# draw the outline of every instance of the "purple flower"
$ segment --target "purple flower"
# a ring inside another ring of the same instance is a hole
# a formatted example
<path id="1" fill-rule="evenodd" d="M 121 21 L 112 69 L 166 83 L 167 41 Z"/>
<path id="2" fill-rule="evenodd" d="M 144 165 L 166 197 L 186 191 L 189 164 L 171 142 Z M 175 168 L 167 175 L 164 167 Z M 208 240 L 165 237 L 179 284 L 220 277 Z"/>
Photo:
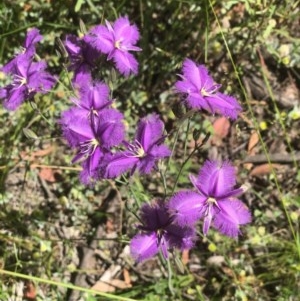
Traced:
<path id="1" fill-rule="evenodd" d="M 198 65 L 190 59 L 186 59 L 183 64 L 183 75 L 179 75 L 182 79 L 176 82 L 175 87 L 177 91 L 186 95 L 185 101 L 190 108 L 195 109 L 205 109 L 213 114 L 218 113 L 232 119 L 236 119 L 238 114 L 242 109 L 241 107 L 235 98 L 219 92 L 218 91 L 221 85 L 214 82 L 208 71 L 204 65 Z"/>
<path id="2" fill-rule="evenodd" d="M 30 99 L 38 92 L 44 94 L 48 92 L 53 86 L 56 81 L 54 77 L 47 72 L 45 70 L 47 66 L 45 61 L 33 62 L 26 54 L 22 54 L 17 57 L 14 62 L 10 67 L 9 73 L 12 78 L 12 83 L 0 89 L 0 98 L 4 98 L 4 107 L 9 110 L 13 110 L 17 109 L 22 102 L 26 99 Z"/>
<path id="3" fill-rule="evenodd" d="M 195 240 L 195 232 L 194 228 L 186 227 L 181 227 L 172 223 L 172 219 L 167 210 L 167 208 L 163 202 L 157 201 L 151 205 L 149 204 L 144 204 L 141 209 L 141 220 L 143 224 L 138 227 L 142 230 L 142 234 L 138 234 L 131 239 L 130 248 L 132 257 L 139 262 L 143 261 L 156 255 L 160 250 L 165 259 L 168 257 L 168 250 L 175 248 L 182 250 L 192 248 Z"/>
<path id="4" fill-rule="evenodd" d="M 100 112 L 94 122 L 92 122 L 85 116 L 83 116 L 81 111 L 74 108 L 64 112 L 61 119 L 62 128 L 64 136 L 71 146 L 77 149 L 77 153 L 72 162 L 82 161 L 83 170 L 80 176 L 82 182 L 88 184 L 99 178 L 99 173 L 98 171 L 104 159 L 109 153 L 111 148 L 121 143 L 124 138 L 124 134 L 123 115 L 115 109 L 105 109 Z"/>
<path id="5" fill-rule="evenodd" d="M 79 90 L 79 98 L 73 98 L 72 101 L 81 109 L 85 112 L 86 116 L 92 114 L 97 115 L 103 109 L 110 105 L 113 101 L 109 99 L 109 87 L 105 83 L 97 81 L 86 81 L 78 83 L 77 89 Z"/>
<path id="6" fill-rule="evenodd" d="M 95 26 L 87 35 L 84 39 L 99 51 L 104 54 L 108 54 L 108 60 L 113 59 L 119 72 L 127 76 L 132 72 L 137 75 L 138 67 L 138 63 L 134 57 L 129 51 L 141 51 L 141 49 L 135 45 L 139 39 L 139 33 L 136 25 L 131 25 L 127 17 L 119 17 L 112 26 L 107 20 L 106 22 L 106 26 L 102 25 Z"/>
<path id="7" fill-rule="evenodd" d="M 82 74 L 89 74 L 89 76 L 91 72 L 95 67 L 96 60 L 99 56 L 99 52 L 83 40 L 74 35 L 67 35 L 65 40 L 64 45 L 68 53 L 70 61 L 69 70 L 74 71 L 74 77 L 73 81 L 76 83 L 79 81 Z"/>
<path id="8" fill-rule="evenodd" d="M 159 159 L 170 156 L 171 152 L 166 145 L 162 144 L 164 139 L 163 135 L 164 127 L 163 123 L 156 114 L 152 114 L 140 120 L 138 124 L 134 142 L 130 143 L 123 142 L 127 148 L 125 151 L 117 153 L 110 158 L 108 163 L 105 168 L 104 173 L 104 178 L 114 178 L 127 171 L 130 170 L 132 175 L 136 169 L 142 174 L 149 174 L 153 169 Z"/>
<path id="9" fill-rule="evenodd" d="M 196 222 L 199 218 L 204 217 L 203 230 L 204 235 L 207 234 L 211 224 L 223 234 L 232 237 L 237 237 L 240 232 L 239 226 L 251 222 L 251 217 L 250 212 L 242 202 L 235 198 L 243 192 L 243 188 L 233 189 L 236 183 L 234 167 L 228 161 L 222 162 L 206 161 L 199 173 L 198 177 L 190 176 L 190 180 L 198 192 L 188 191 L 181 191 L 175 194 L 169 201 L 169 209 L 172 213 L 176 222 L 180 225 L 190 225 Z"/>
<path id="10" fill-rule="evenodd" d="M 26 55 L 30 60 L 34 55 L 36 50 L 35 48 L 35 44 L 42 40 L 43 37 L 39 34 L 39 30 L 36 28 L 32 28 L 32 29 L 28 31 L 22 48 L 21 52 L 17 54 L 15 58 L 14 58 L 4 66 L 1 69 L 5 74 L 13 72 L 13 69 L 19 56 L 23 56 Z"/>

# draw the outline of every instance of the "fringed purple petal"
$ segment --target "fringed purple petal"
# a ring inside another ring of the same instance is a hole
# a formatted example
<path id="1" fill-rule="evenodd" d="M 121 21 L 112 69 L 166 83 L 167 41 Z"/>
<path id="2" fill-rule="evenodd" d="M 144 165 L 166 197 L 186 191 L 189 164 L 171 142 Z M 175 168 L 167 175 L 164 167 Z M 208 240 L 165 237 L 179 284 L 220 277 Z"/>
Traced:
<path id="1" fill-rule="evenodd" d="M 140 158 L 138 162 L 137 163 L 137 168 L 140 174 L 150 174 L 155 166 L 156 160 L 154 157 L 150 156 L 145 156 L 147 157 Z"/>
<path id="2" fill-rule="evenodd" d="M 110 157 L 108 157 L 101 171 L 103 178 L 111 179 L 109 178 L 115 178 L 128 171 L 132 169 L 136 165 L 139 160 L 138 158 L 134 157 L 130 157 L 129 154 L 125 152 L 125 153 L 121 152 L 114 155 Z"/>
<path id="3" fill-rule="evenodd" d="M 108 98 L 109 96 L 109 88 L 105 83 L 101 82 L 96 82 L 93 84 L 91 83 L 89 84 L 81 82 L 80 88 L 80 98 L 77 102 L 80 106 L 90 111 L 90 110 L 94 110 L 98 111 L 108 105 L 110 102 Z"/>
<path id="4" fill-rule="evenodd" d="M 164 125 L 157 114 L 152 114 L 143 118 L 139 121 L 135 139 L 140 142 L 146 152 L 147 152 L 150 146 L 161 137 L 163 133 Z"/>
<path id="5" fill-rule="evenodd" d="M 27 97 L 28 96 L 27 89 L 25 86 L 21 86 L 21 87 L 17 89 L 13 88 L 7 93 L 7 97 L 4 101 L 3 106 L 8 110 L 12 110 L 12 111 L 16 110 Z"/>
<path id="6" fill-rule="evenodd" d="M 202 78 L 201 78 L 198 67 L 197 66 L 193 61 L 189 59 L 185 59 L 185 60 L 183 63 L 183 75 L 186 80 L 193 84 L 194 88 L 196 91 L 200 91 L 204 84 L 206 77 Z"/>
<path id="7" fill-rule="evenodd" d="M 121 50 L 116 49 L 113 54 L 113 58 L 117 68 L 120 73 L 126 76 L 127 76 L 132 72 L 133 74 L 137 74 L 138 72 L 138 63 L 134 56 L 131 53 L 125 52 Z"/>
<path id="8" fill-rule="evenodd" d="M 235 98 L 218 92 L 218 93 L 212 95 L 207 97 L 207 101 L 209 104 L 211 109 L 211 113 L 218 113 L 226 117 L 230 117 L 232 119 L 237 119 L 238 115 L 238 113 L 242 111 L 241 107 Z"/>
<path id="9" fill-rule="evenodd" d="M 79 143 L 87 141 L 95 138 L 93 131 L 90 124 L 88 120 L 85 116 L 80 116 L 79 112 L 83 111 L 73 108 L 63 113 L 61 120 L 63 135 L 69 143 L 71 147 L 78 147 Z"/>
<path id="10" fill-rule="evenodd" d="M 150 258 L 154 256 L 158 253 L 159 250 L 157 240 L 157 235 L 153 232 L 152 232 L 148 234 L 139 234 L 137 235 L 131 240 L 130 247 L 131 256 L 138 262 L 140 262 Z"/>
<path id="11" fill-rule="evenodd" d="M 218 198 L 230 191 L 236 183 L 235 176 L 235 170 L 231 163 L 227 161 L 222 162 L 210 161 L 206 161 L 201 169 L 197 180 L 196 185 L 201 192 L 205 193 L 205 195 Z"/>
<path id="12" fill-rule="evenodd" d="M 147 230 L 152 231 L 165 227 L 170 221 L 170 215 L 165 204 L 162 202 L 155 202 L 151 204 L 146 203 L 141 207 L 140 211 L 141 221 L 142 221 L 144 226 Z"/>
<path id="13" fill-rule="evenodd" d="M 33 65 L 35 66 L 31 65 L 30 70 L 31 73 L 29 77 L 28 76 L 28 81 L 27 85 L 29 89 L 29 90 L 33 90 L 44 94 L 48 92 L 49 92 L 56 82 L 56 79 L 49 73 L 45 71 L 44 70 L 45 66 L 43 61 L 42 61 L 38 63 Z M 35 68 L 37 69 L 32 69 Z"/>
<path id="14" fill-rule="evenodd" d="M 180 80 L 175 83 L 175 87 L 177 91 L 177 92 L 189 94 L 193 92 L 194 93 L 200 94 L 198 93 L 198 91 L 195 92 L 195 88 L 193 84 L 191 82 L 184 80 Z"/>
<path id="15" fill-rule="evenodd" d="M 139 33 L 138 29 L 135 24 L 131 25 L 130 26 L 130 22 L 127 17 L 119 17 L 114 23 L 113 27 L 115 35 L 115 39 L 117 40 L 122 39 L 126 44 L 132 44 L 132 45 L 136 44 L 139 39 Z"/>
<path id="16" fill-rule="evenodd" d="M 72 83 L 75 89 L 75 90 L 79 90 L 82 88 L 83 84 L 87 84 L 92 82 L 92 77 L 90 72 L 90 68 L 87 65 L 83 64 L 81 66 L 74 71 L 74 74 L 72 79 Z"/>
<path id="17" fill-rule="evenodd" d="M 207 198 L 195 192 L 191 191 L 181 191 L 174 194 L 171 198 L 168 203 L 168 207 L 170 214 L 174 217 L 174 222 L 181 226 L 189 225 L 193 225 L 203 214 L 204 205 Z"/>
<path id="18" fill-rule="evenodd" d="M 205 109 L 209 111 L 210 109 L 208 105 L 207 104 L 206 100 L 198 93 L 195 93 L 193 92 L 189 94 L 184 101 L 187 105 L 188 107 L 192 109 L 196 109 L 200 110 L 201 109 Z"/>
<path id="19" fill-rule="evenodd" d="M 247 224 L 251 222 L 251 215 L 248 209 L 241 201 L 237 200 L 231 200 L 227 200 L 219 201 L 218 203 L 220 210 L 216 212 L 213 224 L 215 228 L 219 230 L 223 234 L 232 237 L 236 238 L 240 232 L 239 225 Z"/>
<path id="20" fill-rule="evenodd" d="M 35 51 L 35 44 L 42 40 L 43 36 L 41 35 L 40 34 L 38 29 L 37 28 L 33 28 L 27 32 L 26 38 L 24 43 L 24 47 L 29 55 L 33 55 Z"/>
<path id="21" fill-rule="evenodd" d="M 114 109 L 105 109 L 99 112 L 98 118 L 99 122 L 98 120 L 99 125 L 97 131 L 97 135 L 100 139 L 102 147 L 108 148 L 119 145 L 124 139 L 125 134 L 125 130 L 123 122 L 123 114 L 118 111 Z"/>
<path id="22" fill-rule="evenodd" d="M 166 145 L 162 144 L 163 145 L 155 145 L 150 149 L 148 154 L 152 156 L 157 159 L 168 157 L 171 155 L 171 151 Z"/>
<path id="23" fill-rule="evenodd" d="M 115 46 L 114 45 L 114 38 L 113 33 L 110 32 L 106 27 L 102 25 L 98 25 L 91 29 L 88 33 L 84 38 L 84 41 L 97 49 L 101 52 L 105 54 L 107 54 L 113 50 Z"/>
<path id="24" fill-rule="evenodd" d="M 67 51 L 71 59 L 78 57 L 81 53 L 81 44 L 80 39 L 76 36 L 72 34 L 68 34 L 65 39 L 63 43 L 64 43 L 65 48 Z"/>
<path id="25" fill-rule="evenodd" d="M 171 224 L 166 228 L 167 232 L 165 236 L 167 241 L 170 248 L 176 248 L 180 250 L 190 249 L 194 246 L 196 239 L 196 234 L 195 227 L 183 227 L 173 224 Z"/>
<path id="26" fill-rule="evenodd" d="M 103 153 L 100 147 L 96 147 L 94 152 L 89 156 L 86 158 L 82 165 L 83 169 L 80 174 L 80 179 L 83 184 L 88 185 L 93 185 L 95 181 L 99 179 L 99 170 L 98 172 L 100 162 L 101 162 L 103 155 Z"/>
<path id="27" fill-rule="evenodd" d="M 1 88 L 0 89 L 0 99 L 6 98 L 8 94 L 8 92 L 10 89 L 10 88 L 8 85 L 7 87 Z"/>

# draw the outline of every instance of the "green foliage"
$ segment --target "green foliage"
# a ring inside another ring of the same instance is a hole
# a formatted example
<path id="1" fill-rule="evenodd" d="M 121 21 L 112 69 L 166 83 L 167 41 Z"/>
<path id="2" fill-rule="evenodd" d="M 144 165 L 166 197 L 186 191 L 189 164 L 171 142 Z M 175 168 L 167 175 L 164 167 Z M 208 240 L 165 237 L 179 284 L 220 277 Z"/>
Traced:
<path id="1" fill-rule="evenodd" d="M 267 129 L 261 133 L 267 155 L 276 147 L 269 142 L 280 135 L 289 153 L 299 149 L 299 108 L 296 104 L 286 108 L 271 93 L 276 92 L 264 70 L 267 60 L 275 74 L 294 74 L 299 86 L 300 46 L 298 31 L 299 1 L 258 1 L 250 0 L 236 1 L 187 1 L 81 0 L 55 1 L 33 0 L 28 1 L 5 0 L 0 3 L 0 64 L 7 62 L 18 49 L 27 29 L 36 25 L 45 37 L 39 50 L 40 56 L 47 59 L 51 71 L 60 75 L 60 81 L 52 93 L 35 98 L 34 102 L 24 104 L 21 109 L 13 113 L 0 109 L 0 269 L 14 271 L 39 278 L 34 280 L 38 293 L 38 300 L 64 300 L 67 289 L 57 289 L 58 285 L 49 283 L 44 288 L 39 279 L 55 279 L 62 284 L 69 282 L 72 274 L 78 270 L 73 258 L 77 256 L 76 250 L 82 243 L 91 241 L 99 221 L 106 222 L 116 211 L 120 212 L 121 225 L 112 240 L 118 242 L 120 251 L 134 234 L 137 221 L 133 215 L 143 202 L 162 197 L 166 191 L 160 175 L 164 173 L 168 196 L 174 190 L 192 188 L 187 175 L 197 172 L 213 144 L 206 144 L 183 165 L 194 147 L 193 130 L 197 129 L 200 142 L 208 132 L 214 135 L 212 120 L 197 116 L 179 117 L 171 112 L 177 100 L 172 87 L 183 59 L 190 57 L 207 64 L 220 81 L 230 85 L 227 92 L 237 95 L 245 109 L 244 118 L 235 125 L 241 129 L 239 134 L 232 131 L 234 136 L 223 139 L 225 157 L 231 156 L 240 163 L 247 154 L 244 146 L 241 152 L 237 151 L 242 144 L 247 145 L 250 131 L 258 124 L 267 123 Z M 128 122 L 129 133 L 133 135 L 138 117 L 154 110 L 164 116 L 169 131 L 173 131 L 169 141 L 174 144 L 173 160 L 160 167 L 160 173 L 144 178 L 120 179 L 115 183 L 110 182 L 98 183 L 90 190 L 79 183 L 77 166 L 71 168 L 70 163 L 73 154 L 64 145 L 57 122 L 61 111 L 69 107 L 72 93 L 68 85 L 69 80 L 56 54 L 55 39 L 69 33 L 79 33 L 80 20 L 89 28 L 106 19 L 113 20 L 117 15 L 126 15 L 140 27 L 141 38 L 140 45 L 143 50 L 139 55 L 140 76 L 123 79 L 113 71 L 103 74 Z M 214 233 L 207 238 L 202 237 L 190 255 L 190 264 L 185 268 L 193 270 L 181 275 L 174 265 L 172 280 L 153 274 L 154 266 L 162 276 L 168 274 L 166 263 L 161 261 L 151 262 L 149 267 L 134 266 L 132 262 L 122 261 L 133 277 L 133 287 L 124 291 L 117 291 L 116 296 L 141 300 L 297 300 L 300 290 L 299 192 L 300 174 L 295 160 L 292 173 L 282 174 L 278 170 L 258 178 L 249 178 L 249 172 L 240 165 L 239 170 L 243 171 L 240 182 L 251 182 L 252 188 L 246 197 L 252 209 L 254 222 L 245 232 L 240 241 L 232 241 Z M 263 78 L 260 83 L 266 94 L 267 104 L 246 102 L 254 96 L 238 82 L 237 77 L 250 76 Z M 18 275 L 1 276 L 0 299 L 7 301 L 21 281 Z M 111 188 L 121 195 L 120 208 L 107 210 L 107 193 Z M 50 183 L 43 181 L 39 172 L 45 167 L 54 166 L 56 181 Z M 107 246 L 105 238 L 100 238 L 98 245 L 105 245 L 106 257 L 100 253 L 101 264 L 107 267 L 111 254 L 116 247 Z M 105 297 L 86 293 L 85 300 L 114 300 L 113 296 Z M 40 158 L 35 151 L 54 148 Z M 221 27 L 217 25 L 211 6 L 213 7 Z M 230 62 L 228 48 L 236 66 Z M 1 83 L 7 81 L 0 71 Z M 242 141 L 232 147 L 233 140 Z M 259 108 L 251 115 L 252 107 Z M 170 280 L 173 288 L 173 295 L 170 289 Z M 182 167 L 177 184 L 176 178 Z M 226 50 L 224 39 L 229 46 Z"/>

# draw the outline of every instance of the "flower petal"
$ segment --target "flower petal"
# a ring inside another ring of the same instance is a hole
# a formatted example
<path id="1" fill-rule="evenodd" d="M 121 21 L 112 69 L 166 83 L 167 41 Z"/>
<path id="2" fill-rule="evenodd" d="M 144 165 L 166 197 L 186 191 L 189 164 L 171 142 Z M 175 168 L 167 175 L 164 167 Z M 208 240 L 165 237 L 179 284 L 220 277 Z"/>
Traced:
<path id="1" fill-rule="evenodd" d="M 241 107 L 235 98 L 218 92 L 218 93 L 206 97 L 207 101 L 210 105 L 211 111 L 214 114 L 216 112 L 226 117 L 230 117 L 232 119 L 237 119 L 238 113 L 242 111 Z"/>
<path id="2" fill-rule="evenodd" d="M 240 232 L 239 225 L 246 224 L 251 222 L 251 215 L 247 207 L 239 200 L 226 200 L 218 201 L 218 205 L 221 211 L 216 212 L 213 224 L 215 228 L 216 228 L 223 234 L 232 237 L 237 237 Z"/>
<path id="3" fill-rule="evenodd" d="M 125 131 L 123 122 L 123 114 L 117 110 L 113 109 L 103 109 L 98 116 L 98 121 L 99 125 L 96 133 L 103 147 L 108 148 L 118 145 L 123 141 L 125 135 Z"/>
<path id="4" fill-rule="evenodd" d="M 160 202 L 155 202 L 151 204 L 146 203 L 141 207 L 140 212 L 141 220 L 146 229 L 150 231 L 154 231 L 158 229 L 160 229 L 166 226 L 170 221 L 170 215 L 168 211 L 165 203 L 158 201 Z"/>
<path id="5" fill-rule="evenodd" d="M 7 100 L 6 98 L 4 102 L 3 105 L 7 110 L 16 110 L 27 97 L 28 95 L 27 90 L 25 86 L 21 86 L 21 87 L 16 89 L 14 88 L 11 89 L 11 91 L 7 91 Z"/>
<path id="6" fill-rule="evenodd" d="M 150 258 L 154 256 L 158 253 L 159 249 L 158 248 L 157 238 L 156 233 L 152 232 L 149 234 L 139 234 L 133 237 L 130 244 L 130 251 L 132 256 L 136 261 L 140 262 Z"/>
<path id="7" fill-rule="evenodd" d="M 138 63 L 134 56 L 130 53 L 120 50 L 116 49 L 113 54 L 113 58 L 117 68 L 121 74 L 123 74 L 127 77 L 130 73 L 131 72 L 135 74 L 139 73 L 138 72 Z"/>
<path id="8" fill-rule="evenodd" d="M 165 235 L 166 241 L 168 241 L 168 244 L 170 248 L 176 248 L 180 250 L 189 249 L 191 249 L 194 245 L 196 238 L 196 234 L 195 227 L 183 227 L 173 224 L 171 224 L 166 228 L 167 232 Z"/>
<path id="9" fill-rule="evenodd" d="M 201 195 L 198 193 L 191 191 L 179 191 L 169 200 L 168 205 L 169 211 L 174 218 L 174 222 L 181 226 L 192 225 L 203 215 L 204 211 L 203 211 L 206 199 L 206 197 Z"/>
<path id="10" fill-rule="evenodd" d="M 135 139 L 140 142 L 146 152 L 147 152 L 150 146 L 160 138 L 161 138 L 163 132 L 164 126 L 163 122 L 162 122 L 157 114 L 150 114 L 139 121 Z"/>
<path id="11" fill-rule="evenodd" d="M 24 44 L 24 48 L 26 48 L 26 51 L 28 55 L 33 55 L 35 51 L 35 44 L 42 40 L 42 35 L 40 35 L 39 31 L 37 28 L 33 28 L 27 32 L 26 38 Z"/>
<path id="12" fill-rule="evenodd" d="M 103 165 L 101 173 L 102 173 L 103 178 L 115 178 L 131 169 L 133 169 L 139 160 L 138 158 L 134 157 L 130 157 L 130 154 L 128 153 L 129 154 L 122 152 L 109 157 Z"/>
<path id="13" fill-rule="evenodd" d="M 185 60 L 183 63 L 183 75 L 186 80 L 192 83 L 196 90 L 200 92 L 201 88 L 203 87 L 203 83 L 204 83 L 196 63 L 189 59 L 185 59 Z"/>
<path id="14" fill-rule="evenodd" d="M 139 39 L 139 32 L 135 24 L 131 25 L 130 26 L 130 22 L 127 17 L 119 17 L 114 23 L 113 27 L 115 35 L 115 39 L 118 40 L 123 40 L 123 41 L 126 45 L 131 44 L 136 44 L 136 43 Z"/>
<path id="15" fill-rule="evenodd" d="M 102 25 L 98 25 L 91 29 L 88 33 L 84 38 L 84 41 L 97 49 L 101 52 L 107 54 L 112 51 L 113 51 L 114 47 L 114 38 L 113 33 L 110 32 L 106 27 Z"/>
<path id="16" fill-rule="evenodd" d="M 229 161 L 220 162 L 207 160 L 204 164 L 199 173 L 199 175 L 196 184 L 194 181 L 194 185 L 203 193 L 208 196 L 216 198 L 220 198 L 227 193 L 232 189 L 236 182 L 235 175 L 235 170 Z"/>

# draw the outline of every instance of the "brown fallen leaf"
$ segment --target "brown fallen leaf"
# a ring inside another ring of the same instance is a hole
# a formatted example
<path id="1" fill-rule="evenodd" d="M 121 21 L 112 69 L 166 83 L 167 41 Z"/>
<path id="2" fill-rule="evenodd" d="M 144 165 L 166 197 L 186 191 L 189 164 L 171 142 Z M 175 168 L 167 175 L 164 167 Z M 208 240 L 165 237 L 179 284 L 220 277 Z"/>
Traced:
<path id="1" fill-rule="evenodd" d="M 189 250 L 183 250 L 182 253 L 182 257 L 181 259 L 183 264 L 186 265 L 187 265 L 187 264 L 189 261 Z"/>
<path id="2" fill-rule="evenodd" d="M 253 131 L 250 137 L 248 142 L 248 146 L 247 151 L 249 156 L 255 155 L 257 151 L 255 147 L 258 144 L 259 140 L 259 136 L 256 131 Z M 244 166 L 245 169 L 250 170 L 253 166 L 253 164 L 251 163 L 245 163 Z"/>
<path id="3" fill-rule="evenodd" d="M 55 175 L 53 174 L 55 174 L 55 170 L 54 169 L 46 168 L 42 168 L 39 173 L 39 176 L 44 180 L 51 183 L 55 183 L 56 181 Z"/>
<path id="4" fill-rule="evenodd" d="M 37 156 L 38 157 L 42 157 L 46 156 L 51 153 L 55 150 L 55 147 L 52 145 L 44 149 L 39 150 L 32 152 L 24 151 L 20 152 L 20 155 L 23 160 L 26 160 L 31 162 L 35 160 Z"/>
<path id="5" fill-rule="evenodd" d="M 111 233 L 115 231 L 115 228 L 113 220 L 110 218 L 108 218 L 106 222 L 106 231 L 107 233 Z"/>
<path id="6" fill-rule="evenodd" d="M 230 123 L 228 119 L 229 118 L 224 117 L 220 117 L 215 120 L 213 124 L 214 131 L 214 135 L 218 136 L 220 138 L 224 138 L 228 135 L 230 127 Z"/>
<path id="7" fill-rule="evenodd" d="M 254 155 L 256 153 L 254 149 L 254 147 L 258 144 L 259 140 L 259 136 L 255 130 L 251 135 L 248 143 L 248 154 L 250 155 Z"/>
<path id="8" fill-rule="evenodd" d="M 91 289 L 102 292 L 108 293 L 112 293 L 116 291 L 116 289 L 126 289 L 132 287 L 132 285 L 125 282 L 125 281 L 118 279 L 112 279 L 111 281 L 107 282 L 100 281 L 100 280 L 95 283 Z"/>
<path id="9" fill-rule="evenodd" d="M 271 173 L 272 169 L 273 166 L 274 169 L 278 169 L 282 166 L 279 164 L 274 164 L 273 163 L 271 168 L 271 165 L 267 163 L 266 164 L 262 164 L 257 166 L 252 169 L 249 175 L 252 176 L 261 176 L 266 175 Z"/>
<path id="10" fill-rule="evenodd" d="M 24 297 L 28 300 L 36 300 L 36 289 L 33 283 L 28 281 L 25 286 L 24 291 Z"/>
<path id="11" fill-rule="evenodd" d="M 123 272 L 124 281 L 127 285 L 131 285 L 131 279 L 129 271 L 125 268 L 124 267 Z"/>

